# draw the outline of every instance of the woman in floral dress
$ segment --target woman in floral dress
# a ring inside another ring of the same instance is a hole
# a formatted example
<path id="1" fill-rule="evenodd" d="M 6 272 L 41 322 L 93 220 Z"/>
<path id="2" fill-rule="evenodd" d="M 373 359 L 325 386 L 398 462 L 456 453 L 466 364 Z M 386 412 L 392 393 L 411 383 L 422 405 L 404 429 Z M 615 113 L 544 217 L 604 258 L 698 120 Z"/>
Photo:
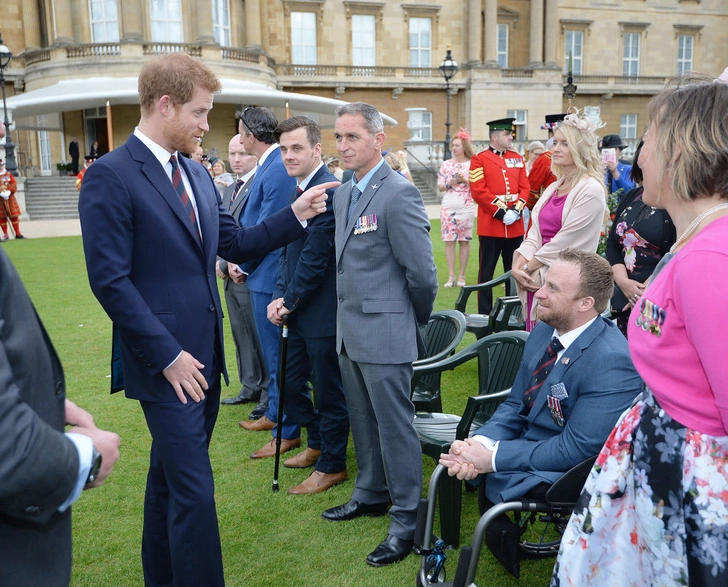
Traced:
<path id="1" fill-rule="evenodd" d="M 611 300 L 612 316 L 616 317 L 619 330 L 627 337 L 627 325 L 629 313 L 644 290 L 646 282 L 663 256 L 667 253 L 676 240 L 675 227 L 666 211 L 647 205 L 643 202 L 642 171 L 637 161 L 643 144 L 641 140 L 635 151 L 631 172 L 631 177 L 636 186 L 623 195 L 615 212 L 614 219 L 607 239 L 605 255 L 613 270 L 615 281 L 614 295 Z"/>
<path id="2" fill-rule="evenodd" d="M 649 105 L 649 126 L 639 160 L 644 176 L 643 203 L 667 210 L 680 235 L 670 253 L 664 257 L 628 319 L 629 343 L 633 361 L 646 386 L 642 399 L 623 415 L 600 453 L 565 532 L 551 586 L 728 586 L 728 335 L 728 305 L 723 301 L 728 287 L 728 147 L 728 84 L 721 82 L 694 82 L 662 91 Z"/>
<path id="3" fill-rule="evenodd" d="M 438 188 L 440 192 L 444 192 L 441 208 L 441 237 L 445 243 L 446 259 L 448 270 L 448 279 L 444 287 L 449 288 L 456 284 L 460 287 L 466 285 L 465 274 L 469 256 L 476 208 L 470 192 L 469 181 L 470 160 L 474 154 L 469 133 L 464 129 L 460 129 L 451 142 L 452 158 L 443 162 L 439 171 Z M 456 247 L 457 242 L 460 246 L 459 260 L 460 270 L 457 282 L 455 277 Z"/>

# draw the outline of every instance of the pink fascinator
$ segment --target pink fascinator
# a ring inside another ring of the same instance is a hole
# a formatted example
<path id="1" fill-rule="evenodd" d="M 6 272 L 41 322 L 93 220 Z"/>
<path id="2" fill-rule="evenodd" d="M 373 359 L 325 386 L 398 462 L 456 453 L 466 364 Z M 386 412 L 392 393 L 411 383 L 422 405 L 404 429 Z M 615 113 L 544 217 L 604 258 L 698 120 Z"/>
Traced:
<path id="1" fill-rule="evenodd" d="M 461 127 L 457 133 L 456 133 L 454 138 L 458 138 L 462 140 L 466 140 L 471 141 L 471 136 L 467 129 Z"/>

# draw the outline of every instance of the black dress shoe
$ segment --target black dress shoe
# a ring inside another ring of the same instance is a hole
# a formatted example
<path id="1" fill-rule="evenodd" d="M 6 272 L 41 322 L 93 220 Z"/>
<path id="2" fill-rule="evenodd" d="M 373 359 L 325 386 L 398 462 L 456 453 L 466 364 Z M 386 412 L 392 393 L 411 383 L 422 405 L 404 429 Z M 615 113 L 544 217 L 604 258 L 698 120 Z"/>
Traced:
<path id="1" fill-rule="evenodd" d="M 345 504 L 328 509 L 321 514 L 323 518 L 333 521 L 345 521 L 354 519 L 363 516 L 382 516 L 386 514 L 388 510 L 388 502 L 370 504 L 358 502 L 352 499 Z"/>
<path id="2" fill-rule="evenodd" d="M 259 402 L 250 414 L 248 418 L 251 420 L 257 420 L 261 418 L 265 413 L 267 409 L 267 403 Z"/>
<path id="3" fill-rule="evenodd" d="M 386 539 L 371 553 L 367 556 L 366 560 L 367 564 L 375 567 L 379 567 L 399 562 L 405 559 L 412 551 L 414 541 L 402 539 L 388 534 Z"/>
<path id="4" fill-rule="evenodd" d="M 239 394 L 232 398 L 226 398 L 221 400 L 221 404 L 230 405 L 236 405 L 248 403 L 253 403 L 259 400 L 244 395 L 244 390 L 241 390 Z"/>

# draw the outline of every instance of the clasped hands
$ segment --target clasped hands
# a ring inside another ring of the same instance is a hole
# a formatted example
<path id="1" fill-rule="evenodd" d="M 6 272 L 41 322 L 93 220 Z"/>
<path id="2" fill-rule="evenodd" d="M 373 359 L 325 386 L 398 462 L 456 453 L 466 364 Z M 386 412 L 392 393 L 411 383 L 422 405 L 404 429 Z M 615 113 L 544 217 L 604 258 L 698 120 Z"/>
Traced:
<path id="1" fill-rule="evenodd" d="M 461 480 L 470 480 L 475 479 L 478 475 L 493 472 L 492 461 L 493 452 L 476 440 L 472 438 L 467 438 L 464 440 L 457 440 L 453 442 L 448 453 L 440 455 L 439 464 L 447 468 L 449 476 L 454 476 Z"/>
<path id="2" fill-rule="evenodd" d="M 302 221 L 309 219 L 326 211 L 326 201 L 328 197 L 325 190 L 336 188 L 342 184 L 338 181 L 333 181 L 317 185 L 310 188 L 297 197 L 292 205 L 292 209 L 297 218 Z"/>
<path id="3" fill-rule="evenodd" d="M 267 316 L 270 322 L 277 326 L 282 325 L 282 320 L 283 316 L 290 314 L 290 310 L 284 306 L 284 299 L 281 297 L 274 300 L 267 306 Z"/>

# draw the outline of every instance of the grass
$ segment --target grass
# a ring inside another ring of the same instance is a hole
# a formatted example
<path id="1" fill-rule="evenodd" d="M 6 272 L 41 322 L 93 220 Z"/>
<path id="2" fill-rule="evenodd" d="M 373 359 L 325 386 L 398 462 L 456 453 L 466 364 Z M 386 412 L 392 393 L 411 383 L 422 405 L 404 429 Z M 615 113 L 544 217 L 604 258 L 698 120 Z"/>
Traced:
<path id="1" fill-rule="evenodd" d="M 150 439 L 138 402 L 126 400 L 122 394 L 109 395 L 110 322 L 91 293 L 85 273 L 80 236 L 7 242 L 2 244 L 15 263 L 64 364 L 68 397 L 92 413 L 100 427 L 118 432 L 122 437 L 121 457 L 108 481 L 100 488 L 86 493 L 74 506 L 74 565 L 72 583 L 73 587 L 137 587 L 143 585 L 140 557 L 143 500 Z M 215 474 L 217 503 L 227 586 L 285 586 L 314 585 L 372 587 L 414 585 L 420 559 L 414 555 L 398 565 L 375 570 L 364 563 L 365 556 L 386 536 L 389 518 L 364 518 L 345 523 L 331 523 L 321 519 L 321 511 L 350 499 L 356 468 L 353 443 L 349 442 L 348 461 L 350 480 L 318 496 L 288 496 L 285 491 L 305 478 L 308 472 L 281 468 L 279 494 L 271 491 L 273 460 L 252 461 L 248 455 L 266 442 L 269 433 L 243 432 L 237 423 L 249 413 L 249 406 L 222 406 L 211 448 L 211 457 Z M 479 585 L 528 587 L 547 584 L 554 561 L 523 560 L 521 581 L 511 578 L 487 551 L 481 554 L 477 580 Z M 467 397 L 476 388 L 476 366 L 468 365 L 443 376 L 445 412 L 462 413 Z M 469 544 L 478 515 L 476 493 L 468 493 L 464 493 L 461 543 Z M 438 221 L 433 221 L 433 244 L 441 283 L 447 279 Z M 435 309 L 453 308 L 459 289 L 440 289 Z M 476 283 L 478 250 L 474 240 L 467 275 L 468 283 Z M 227 363 L 230 374 L 236 373 L 231 335 L 226 322 Z M 458 553 L 453 552 L 446 566 L 451 578 L 454 573 Z M 425 488 L 434 465 L 433 461 L 425 456 Z M 236 394 L 240 386 L 234 377 L 230 389 L 222 389 L 225 397 Z M 467 335 L 463 345 L 475 340 Z"/>

